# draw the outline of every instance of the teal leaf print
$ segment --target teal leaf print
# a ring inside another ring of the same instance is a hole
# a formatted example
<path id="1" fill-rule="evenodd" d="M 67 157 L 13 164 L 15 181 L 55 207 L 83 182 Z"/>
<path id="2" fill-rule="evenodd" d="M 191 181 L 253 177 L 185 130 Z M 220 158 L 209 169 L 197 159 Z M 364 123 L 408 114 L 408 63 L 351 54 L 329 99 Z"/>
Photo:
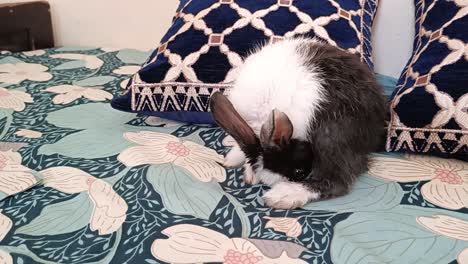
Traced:
<path id="1" fill-rule="evenodd" d="M 76 81 L 72 84 L 79 86 L 95 86 L 107 84 L 115 79 L 115 77 L 109 76 L 96 76 L 98 77 L 93 77 L 82 80 Z"/>
<path id="2" fill-rule="evenodd" d="M 143 64 L 152 52 L 148 51 L 146 52 L 137 50 L 129 49 L 125 49 L 118 52 L 117 57 L 123 62 L 129 64 Z"/>
<path id="3" fill-rule="evenodd" d="M 2 59 L 0 59 L 0 64 L 14 64 L 20 63 L 24 62 L 22 61 L 21 60 L 11 56 L 7 56 L 9 57 L 6 57 Z"/>
<path id="4" fill-rule="evenodd" d="M 353 214 L 347 219 L 337 224 L 334 229 L 334 235 L 331 246 L 331 256 L 333 263 L 347 263 L 351 264 L 360 263 L 402 263 L 402 259 L 406 263 L 448 263 L 456 258 L 459 253 L 468 245 L 468 241 L 457 240 L 440 234 L 433 233 L 418 222 L 419 217 L 431 216 L 438 213 L 445 214 L 458 215 L 448 211 L 429 210 L 421 207 L 411 206 L 400 206 L 391 211 L 358 213 Z M 466 217 L 459 213 L 457 218 Z"/>
<path id="5" fill-rule="evenodd" d="M 53 68 L 53 70 L 64 70 L 75 69 L 85 67 L 86 63 L 85 61 L 81 60 L 77 60 L 75 61 L 71 61 L 63 63 L 58 66 Z"/>
<path id="6" fill-rule="evenodd" d="M 89 224 L 93 209 L 93 205 L 87 193 L 81 193 L 71 199 L 60 203 L 47 206 L 38 217 L 37 217 L 30 223 L 17 229 L 17 233 L 18 233 L 36 236 L 47 235 L 57 235 L 74 232 L 81 229 Z M 81 210 L 77 210 L 78 207 Z"/>
<path id="7" fill-rule="evenodd" d="M 404 194 L 399 184 L 395 182 L 389 182 L 375 177 L 367 176 L 360 176 L 354 186 L 352 191 L 347 195 L 333 199 L 319 202 L 313 202 L 303 207 L 308 210 L 324 210 L 340 212 L 357 212 L 383 210 L 390 209 L 400 204 Z"/>
<path id="8" fill-rule="evenodd" d="M 137 129 L 125 124 L 135 117 L 135 114 L 120 112 L 111 108 L 109 104 L 101 103 L 90 103 L 66 108 L 49 114 L 47 118 L 48 122 L 59 127 L 76 129 L 78 132 L 71 134 L 52 144 L 47 144 L 40 147 L 39 153 L 48 155 L 61 154 L 68 157 L 93 159 L 97 158 L 113 156 L 132 144 L 124 139 L 122 135 L 126 132 L 135 130 Z"/>
<path id="9" fill-rule="evenodd" d="M 0 108 L 0 139 L 1 139 L 5 136 L 9 129 L 11 125 L 12 121 L 12 116 L 13 110 L 9 109 Z"/>
<path id="10" fill-rule="evenodd" d="M 148 181 L 152 184 L 154 188 L 161 196 L 166 209 L 175 214 L 186 215 L 190 215 L 207 220 L 222 198 L 224 193 L 219 184 L 214 181 L 204 183 L 198 180 L 186 170 L 170 163 L 162 165 L 156 166 L 151 166 L 148 171 L 147 176 Z"/>
<path id="11" fill-rule="evenodd" d="M 116 250 L 121 238 L 121 231 L 116 232 L 116 236 L 98 236 L 86 227 L 75 232 L 52 237 L 48 236 L 34 237 L 31 239 L 19 238 L 20 237 L 27 237 L 20 235 L 18 237 L 18 242 L 4 248 L 11 253 L 17 255 L 21 255 L 27 258 L 26 264 L 38 263 L 45 264 L 70 263 L 77 264 L 105 264 L 110 263 L 115 254 Z"/>
<path id="12" fill-rule="evenodd" d="M 89 69 L 97 69 L 101 67 L 104 63 L 105 62 L 97 57 L 98 56 L 92 55 L 87 55 L 71 53 L 60 53 L 56 54 L 50 55 L 50 57 L 58 59 L 71 60 L 76 61 L 80 61 L 84 62 L 84 66 Z"/>

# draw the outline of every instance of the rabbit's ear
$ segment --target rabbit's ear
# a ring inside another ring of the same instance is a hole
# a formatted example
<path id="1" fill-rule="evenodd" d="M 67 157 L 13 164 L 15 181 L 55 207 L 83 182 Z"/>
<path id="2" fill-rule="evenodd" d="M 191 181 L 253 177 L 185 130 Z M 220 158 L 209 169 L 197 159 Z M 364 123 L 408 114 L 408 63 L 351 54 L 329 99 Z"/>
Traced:
<path id="1" fill-rule="evenodd" d="M 276 109 L 274 109 L 270 114 L 266 122 L 262 126 L 260 136 L 260 141 L 263 146 L 282 146 L 286 145 L 290 142 L 293 132 L 293 126 L 290 120 L 286 114 Z"/>
<path id="2" fill-rule="evenodd" d="M 231 103 L 226 96 L 219 92 L 216 92 L 211 96 L 210 101 L 210 105 L 211 111 L 215 120 L 218 124 L 221 127 L 230 135 L 234 138 L 241 147 L 253 145 L 258 144 L 258 140 L 253 130 L 247 123 L 239 114 Z"/>

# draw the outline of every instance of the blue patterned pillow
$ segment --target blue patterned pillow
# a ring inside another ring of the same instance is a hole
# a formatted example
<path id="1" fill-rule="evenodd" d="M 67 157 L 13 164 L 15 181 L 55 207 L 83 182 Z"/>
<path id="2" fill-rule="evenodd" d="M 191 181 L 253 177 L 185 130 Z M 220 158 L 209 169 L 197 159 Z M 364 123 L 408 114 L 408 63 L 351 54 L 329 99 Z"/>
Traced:
<path id="1" fill-rule="evenodd" d="M 177 10 L 177 14 L 187 3 L 191 0 L 180 0 L 179 3 Z M 178 15 L 175 16 L 178 17 Z"/>
<path id="2" fill-rule="evenodd" d="M 468 160 L 468 34 L 468 6 L 466 1 L 457 0 L 452 1 L 416 0 L 416 35 L 413 54 L 401 76 L 396 89 L 392 96 L 391 109 L 391 118 L 387 146 L 387 151 L 404 151 L 416 153 L 428 153 L 444 157 L 450 157 Z"/>
<path id="3" fill-rule="evenodd" d="M 211 94 L 217 91 L 225 91 L 230 88 L 237 69 L 242 63 L 243 59 L 254 45 L 268 41 L 276 41 L 282 38 L 297 35 L 316 36 L 332 44 L 359 55 L 362 60 L 372 67 L 370 38 L 372 22 L 377 8 L 377 0 L 212 0 L 191 0 L 181 4 L 181 8 L 177 13 L 172 25 L 161 41 L 160 45 L 130 82 L 126 93 L 112 101 L 112 106 L 117 109 L 148 115 L 154 115 L 175 120 L 198 123 L 212 123 L 208 102 Z"/>

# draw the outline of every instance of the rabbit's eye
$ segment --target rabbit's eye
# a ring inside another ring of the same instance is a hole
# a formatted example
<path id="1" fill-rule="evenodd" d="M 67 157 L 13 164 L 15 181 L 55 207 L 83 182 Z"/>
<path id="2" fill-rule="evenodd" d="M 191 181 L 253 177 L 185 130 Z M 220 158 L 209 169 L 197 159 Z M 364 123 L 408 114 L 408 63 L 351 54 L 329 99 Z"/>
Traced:
<path id="1" fill-rule="evenodd" d="M 295 176 L 301 178 L 305 177 L 305 171 L 302 169 L 296 169 L 295 172 Z"/>

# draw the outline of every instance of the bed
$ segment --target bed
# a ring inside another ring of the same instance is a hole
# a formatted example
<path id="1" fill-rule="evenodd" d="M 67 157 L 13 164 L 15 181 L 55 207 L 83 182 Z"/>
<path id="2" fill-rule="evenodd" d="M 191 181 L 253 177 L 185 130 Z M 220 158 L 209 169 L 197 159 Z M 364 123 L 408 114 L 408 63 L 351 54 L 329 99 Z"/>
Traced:
<path id="1" fill-rule="evenodd" d="M 243 183 L 241 170 L 226 170 L 218 164 L 234 141 L 216 126 L 177 123 L 155 117 L 139 116 L 110 109 L 109 100 L 123 91 L 128 79 L 148 57 L 148 52 L 127 49 L 64 47 L 21 53 L 0 52 L 0 263 L 229 263 L 458 263 L 468 263 L 468 163 L 422 156 L 377 153 L 373 155 L 369 172 L 360 177 L 352 192 L 345 197 L 310 204 L 299 210 L 273 210 L 264 206 L 260 196 L 269 188 L 262 185 L 249 186 Z M 390 92 L 394 80 L 379 76 Z"/>

